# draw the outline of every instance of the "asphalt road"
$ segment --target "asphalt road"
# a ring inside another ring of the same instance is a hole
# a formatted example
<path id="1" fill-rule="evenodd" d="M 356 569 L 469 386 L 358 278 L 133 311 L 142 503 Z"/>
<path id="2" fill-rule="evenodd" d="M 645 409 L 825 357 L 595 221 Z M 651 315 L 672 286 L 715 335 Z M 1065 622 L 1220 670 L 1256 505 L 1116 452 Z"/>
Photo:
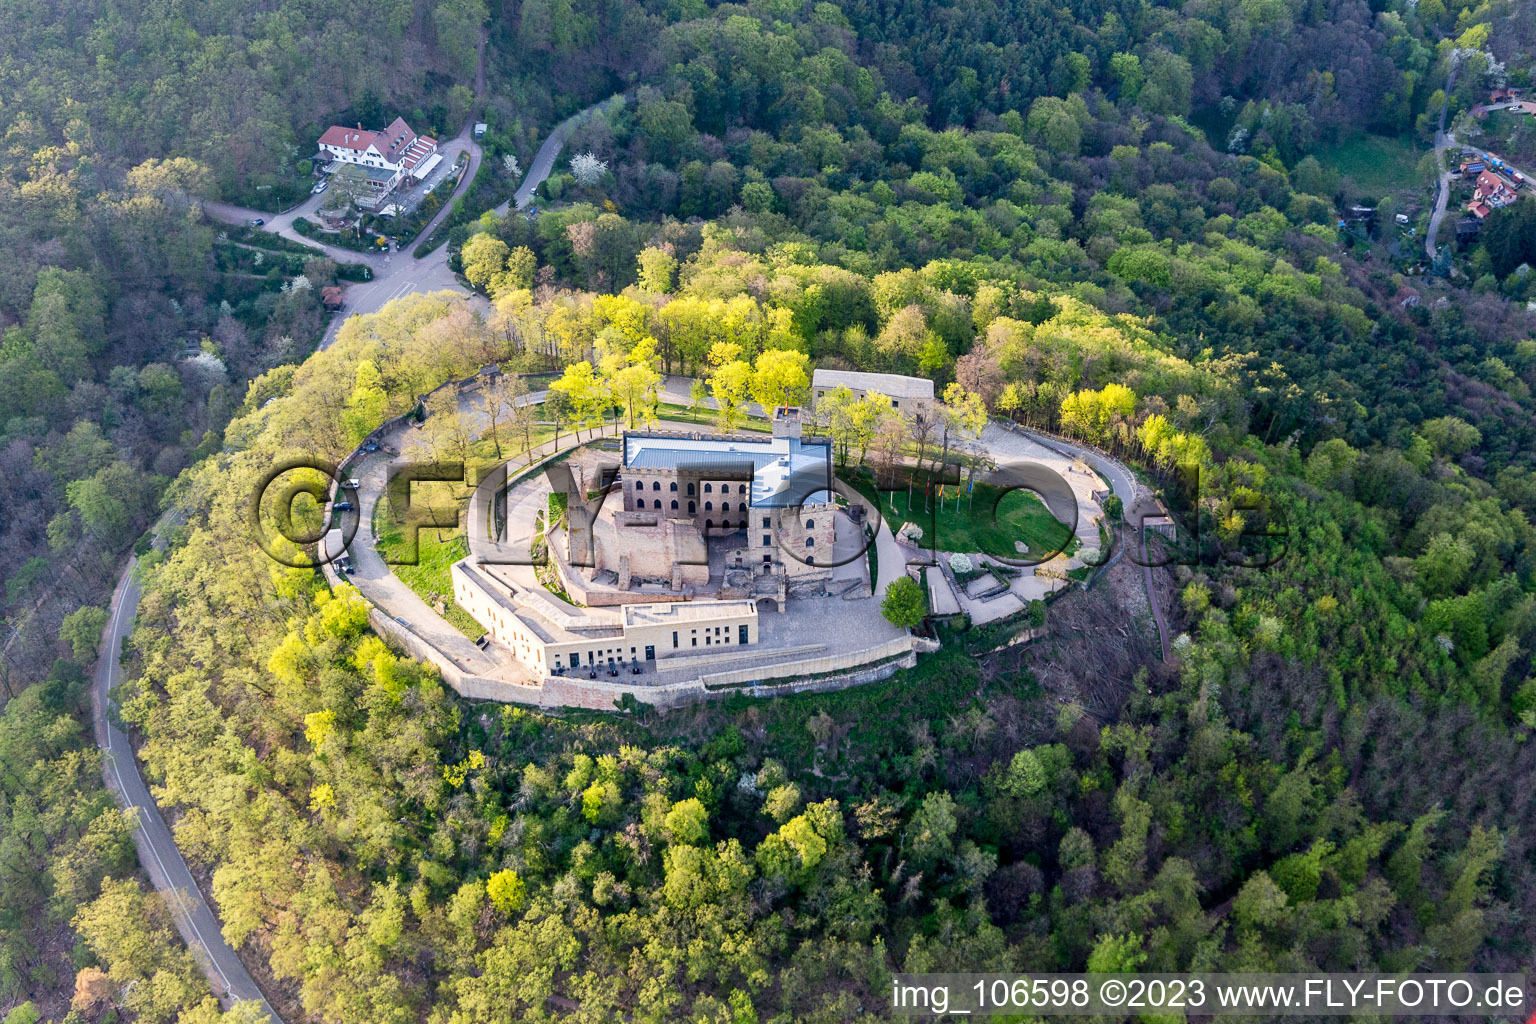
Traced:
<path id="1" fill-rule="evenodd" d="M 374 313 L 391 301 L 414 293 L 444 290 L 466 292 L 448 265 L 448 247 L 443 245 L 418 260 L 407 251 L 384 254 L 362 253 L 325 244 L 298 233 L 292 226 L 295 218 L 312 216 L 326 197 L 310 195 L 300 206 L 276 215 L 213 201 L 204 202 L 204 211 L 213 219 L 240 225 L 257 216 L 265 220 L 263 230 L 320 251 L 339 263 L 365 264 L 374 274 L 370 281 L 345 285 L 343 315 L 335 316 L 318 346 L 323 349 L 335 341 L 340 325 L 349 315 Z M 618 94 L 581 111 L 554 127 L 538 150 L 513 198 L 492 211 L 506 217 L 514 201 L 518 210 L 528 207 L 538 186 L 547 179 L 572 131 L 586 118 L 623 100 Z M 453 195 L 417 238 L 427 238 L 449 214 L 454 201 L 467 191 L 483 161 L 482 148 L 473 140 L 473 115 L 458 136 L 439 147 L 445 161 L 451 163 L 462 152 L 468 154 L 469 165 Z"/>
<path id="2" fill-rule="evenodd" d="M 1426 255 L 1432 262 L 1437 253 L 1436 244 L 1439 228 L 1447 207 L 1452 175 L 1445 161 L 1445 150 L 1455 140 L 1444 131 L 1448 108 L 1448 98 L 1440 111 L 1435 140 L 1436 160 L 1441 172 L 1438 185 L 1437 201 L 1427 228 L 1425 243 Z M 1457 69 L 1453 68 L 1447 82 L 1446 94 L 1453 89 Z"/>
<path id="3" fill-rule="evenodd" d="M 142 777 L 127 736 L 112 723 L 116 716 L 110 690 L 120 682 L 119 658 L 123 641 L 132 631 L 141 593 L 132 576 L 137 560 L 131 557 L 113 596 L 102 638 L 93 691 L 93 727 L 102 755 L 104 780 L 120 806 L 136 811 L 138 826 L 133 833 L 139 857 L 157 890 L 161 892 L 183 938 L 226 1007 L 250 1000 L 275 1024 L 282 1023 L 233 949 L 223 940 L 220 924 L 192 877 L 157 806 Z"/>
<path id="4" fill-rule="evenodd" d="M 495 208 L 493 212 L 500 217 L 506 216 L 512 204 L 519 210 L 528 207 L 538 186 L 546 180 L 552 171 L 556 159 L 576 127 L 596 112 L 607 110 L 623 103 L 623 94 L 618 94 L 576 113 L 555 127 L 538 150 L 512 200 Z"/>
<path id="5" fill-rule="evenodd" d="M 186 943 L 225 1005 L 253 1000 L 274 1024 L 283 1024 L 233 949 L 224 941 L 218 919 L 196 885 L 141 774 L 127 736 L 114 725 L 110 690 L 120 682 L 118 660 L 124 638 L 131 634 L 141 591 L 131 578 L 137 560 L 130 558 L 113 596 L 93 688 L 93 726 L 102 753 L 104 780 L 121 806 L 136 809 L 139 823 L 134 835 L 140 859 L 157 890 L 161 892 Z M 329 346 L 346 316 L 374 312 L 392 300 L 417 291 L 464 290 L 447 266 L 446 245 L 418 261 L 403 253 L 371 255 L 328 246 L 295 232 L 292 221 L 315 211 L 325 196 L 311 196 L 297 207 L 276 216 L 219 202 L 204 203 L 205 213 L 217 220 L 239 224 L 261 216 L 266 230 L 321 251 L 339 262 L 365 263 L 374 270 L 373 280 L 347 288 L 347 308 L 334 319 L 319 347 Z M 615 96 L 583 111 L 555 127 L 538 152 L 515 198 L 521 209 L 548 175 L 571 132 L 588 115 L 620 99 Z M 445 145 L 445 160 L 453 160 L 461 149 L 470 153 L 470 163 L 453 198 L 468 187 L 480 165 L 482 152 L 471 136 L 474 115 L 459 136 Z M 451 208 L 452 198 L 422 233 L 424 237 L 435 229 Z M 477 71 L 477 86 L 484 82 Z"/>

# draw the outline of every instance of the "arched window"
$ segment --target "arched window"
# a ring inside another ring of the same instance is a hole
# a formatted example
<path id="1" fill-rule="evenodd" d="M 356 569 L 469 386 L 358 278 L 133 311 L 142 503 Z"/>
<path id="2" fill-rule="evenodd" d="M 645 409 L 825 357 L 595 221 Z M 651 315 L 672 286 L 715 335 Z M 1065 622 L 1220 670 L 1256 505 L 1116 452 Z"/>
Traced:
<path id="1" fill-rule="evenodd" d="M 714 525 L 712 519 L 707 519 L 705 525 L 707 531 L 712 529 Z"/>
<path id="2" fill-rule="evenodd" d="M 677 483 L 674 481 L 670 483 L 670 491 L 674 493 L 677 492 L 678 488 Z"/>
<path id="3" fill-rule="evenodd" d="M 662 501 L 659 499 L 655 499 L 653 503 L 654 509 L 658 510 L 662 510 Z"/>
<path id="4" fill-rule="evenodd" d="M 679 500 L 673 499 L 670 506 L 671 510 L 678 510 L 679 506 Z"/>
<path id="5" fill-rule="evenodd" d="M 814 538 L 807 538 L 805 544 L 806 548 L 810 548 L 814 547 Z"/>
<path id="6" fill-rule="evenodd" d="M 713 505 L 712 501 L 705 501 L 704 507 L 706 511 L 713 511 Z"/>
<path id="7" fill-rule="evenodd" d="M 742 529 L 746 529 L 747 524 L 744 519 L 738 522 L 738 527 Z"/>
<path id="8" fill-rule="evenodd" d="M 815 565 L 815 556 L 807 556 L 806 560 L 806 564 L 811 565 Z"/>
<path id="9" fill-rule="evenodd" d="M 635 484 L 636 491 L 643 490 L 643 481 L 637 480 Z"/>
<path id="10" fill-rule="evenodd" d="M 696 503 L 693 501 L 689 501 L 688 506 L 688 512 L 690 515 L 696 513 Z"/>
<path id="11" fill-rule="evenodd" d="M 814 520 L 809 520 L 809 518 L 806 522 L 806 530 L 814 529 Z"/>
<path id="12" fill-rule="evenodd" d="M 730 502 L 723 502 L 721 508 L 722 511 L 728 512 L 730 509 Z"/>
<path id="13" fill-rule="evenodd" d="M 712 493 L 712 484 L 708 483 L 705 483 L 704 488 L 704 493 Z"/>
<path id="14" fill-rule="evenodd" d="M 695 494 L 695 484 L 691 482 L 687 483 L 687 494 L 691 495 Z"/>
<path id="15" fill-rule="evenodd" d="M 659 491 L 661 490 L 659 481 L 655 481 L 653 484 L 653 491 Z"/>
<path id="16" fill-rule="evenodd" d="M 738 494 L 746 494 L 746 485 L 742 484 L 738 486 Z"/>

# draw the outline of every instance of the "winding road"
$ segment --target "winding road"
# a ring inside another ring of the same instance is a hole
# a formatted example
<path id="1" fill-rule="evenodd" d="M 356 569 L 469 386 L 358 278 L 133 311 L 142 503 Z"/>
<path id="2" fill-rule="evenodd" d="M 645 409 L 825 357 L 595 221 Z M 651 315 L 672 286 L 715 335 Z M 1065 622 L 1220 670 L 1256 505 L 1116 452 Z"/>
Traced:
<path id="1" fill-rule="evenodd" d="M 130 557 L 109 605 L 92 694 L 94 732 L 103 756 L 103 778 L 120 806 L 135 811 L 138 826 L 134 835 L 141 863 L 164 900 L 191 952 L 226 1007 L 250 1003 L 273 1024 L 284 1024 L 234 950 L 225 942 L 217 916 L 197 886 L 141 774 L 128 737 L 117 726 L 111 691 L 120 681 L 119 656 L 124 640 L 132 631 L 142 590 L 132 577 L 138 560 Z M 417 261 L 405 253 L 365 254 L 326 245 L 294 231 L 293 221 L 316 211 L 325 196 L 313 195 L 295 208 L 276 215 L 219 202 L 204 202 L 204 212 L 213 219 L 241 225 L 258 216 L 266 221 L 264 229 L 319 251 L 341 263 L 362 263 L 373 269 L 373 280 L 346 288 L 346 310 L 334 317 L 319 347 L 328 347 L 347 316 L 375 312 L 391 301 L 416 291 L 464 290 L 448 267 L 446 244 Z M 623 100 L 619 95 L 589 107 L 556 126 L 541 146 L 514 197 L 519 210 L 527 205 L 536 189 L 552 171 L 557 157 L 574 128 L 594 113 Z M 426 238 L 448 214 L 454 200 L 469 188 L 484 156 L 472 136 L 473 113 L 461 134 L 441 147 L 446 162 L 453 163 L 461 152 L 469 153 L 469 164 L 454 194 L 420 235 Z M 477 95 L 483 96 L 483 56 L 477 74 Z M 503 204 L 497 211 L 504 216 L 510 204 Z M 162 548 L 165 541 L 156 537 L 155 548 Z"/>
<path id="2" fill-rule="evenodd" d="M 226 1006 L 251 1002 L 275 1024 L 282 1024 L 236 953 L 223 939 L 220 923 L 197 886 L 158 807 L 141 776 L 129 739 L 115 724 L 116 714 L 111 692 L 120 680 L 119 659 L 125 637 L 131 634 L 142 590 L 133 578 L 137 560 L 131 557 L 114 592 L 102 637 L 92 694 L 94 733 L 102 753 L 103 777 L 120 806 L 134 811 L 137 823 L 134 838 L 140 861 L 163 899 L 188 947 Z M 163 548 L 165 542 L 157 537 L 154 548 Z"/>
<path id="3" fill-rule="evenodd" d="M 1432 261 L 1437 255 L 1436 241 L 1440 225 L 1446 211 L 1451 183 L 1453 176 L 1445 163 L 1445 150 L 1454 140 L 1445 130 L 1448 107 L 1448 98 L 1440 111 L 1435 140 L 1436 157 L 1440 172 L 1437 200 L 1427 229 L 1425 241 L 1426 254 Z M 1456 69 L 1452 69 L 1446 88 L 1447 97 L 1453 87 Z"/>
<path id="4" fill-rule="evenodd" d="M 122 807 L 135 809 L 139 825 L 134 834 L 140 858 L 157 890 L 162 893 L 190 950 L 225 1004 L 251 1003 L 274 1024 L 283 1024 L 234 950 L 223 939 L 218 918 L 202 895 L 142 777 L 127 736 L 115 724 L 111 691 L 119 682 L 118 656 L 124 639 L 131 634 L 141 591 L 132 577 L 137 560 L 130 558 L 111 601 L 93 691 L 93 720 L 107 784 Z M 345 289 L 346 310 L 334 317 L 319 347 L 328 347 L 345 318 L 377 311 L 391 301 L 417 291 L 465 291 L 447 265 L 447 245 L 417 260 L 405 253 L 365 254 L 326 245 L 294 231 L 293 221 L 317 210 L 324 196 L 312 196 L 295 208 L 275 216 L 219 202 L 206 202 L 203 209 L 212 219 L 241 224 L 261 216 L 266 230 L 319 251 L 342 263 L 363 263 L 373 270 L 373 279 Z M 547 179 L 571 134 L 585 119 L 624 101 L 621 93 L 583 110 L 555 126 L 541 145 L 513 197 L 493 210 L 499 217 L 529 206 L 537 187 Z M 1139 485 L 1126 467 L 1099 452 L 1059 438 L 1025 432 L 1031 441 L 1084 460 L 1103 476 L 1128 509 L 1133 506 Z M 468 152 L 469 165 L 452 197 L 420 236 L 429 236 L 468 188 L 484 156 L 472 136 L 473 113 L 462 132 L 442 147 L 446 162 Z M 886 529 L 880 551 L 880 590 L 893 578 L 903 557 Z M 982 444 L 1019 445 L 1021 438 L 992 423 L 982 435 Z M 687 380 L 671 377 L 666 386 L 667 399 L 687 404 Z M 483 96 L 483 58 L 477 74 L 477 96 Z M 1152 609 L 1161 624 L 1160 609 Z"/>

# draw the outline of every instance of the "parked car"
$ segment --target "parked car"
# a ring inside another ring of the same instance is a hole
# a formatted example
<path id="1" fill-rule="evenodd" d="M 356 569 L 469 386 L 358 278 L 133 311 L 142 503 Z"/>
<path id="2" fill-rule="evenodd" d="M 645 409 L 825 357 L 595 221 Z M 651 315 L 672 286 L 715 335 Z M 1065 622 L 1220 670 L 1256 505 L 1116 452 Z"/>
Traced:
<path id="1" fill-rule="evenodd" d="M 362 451 L 366 453 L 373 453 L 379 451 L 379 445 L 375 442 L 371 441 L 362 446 Z"/>
<path id="2" fill-rule="evenodd" d="M 329 183 L 329 179 L 322 179 L 312 188 L 312 193 L 317 195 L 323 193 L 328 187 Z"/>
<path id="3" fill-rule="evenodd" d="M 424 197 L 431 195 L 436 187 L 436 183 L 434 183 L 426 186 L 422 193 Z"/>
<path id="4" fill-rule="evenodd" d="M 347 479 L 346 487 L 354 491 L 358 490 L 360 486 L 360 481 L 355 478 Z"/>
<path id="5" fill-rule="evenodd" d="M 407 628 L 410 628 L 410 623 L 402 617 L 398 616 L 395 616 L 394 619 L 398 624 Z"/>
<path id="6" fill-rule="evenodd" d="M 354 506 L 350 501 L 343 501 L 341 502 L 337 502 L 333 507 L 334 511 L 339 512 L 348 512 L 353 510 Z"/>
<path id="7" fill-rule="evenodd" d="M 259 227 L 264 225 L 264 218 L 252 218 L 247 221 L 247 226 L 254 227 Z"/>

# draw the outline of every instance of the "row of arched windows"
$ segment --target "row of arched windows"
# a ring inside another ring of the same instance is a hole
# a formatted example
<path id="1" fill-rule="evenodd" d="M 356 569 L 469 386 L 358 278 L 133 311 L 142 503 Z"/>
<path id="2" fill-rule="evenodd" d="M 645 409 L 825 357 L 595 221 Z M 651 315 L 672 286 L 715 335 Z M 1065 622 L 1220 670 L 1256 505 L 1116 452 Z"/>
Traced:
<path id="1" fill-rule="evenodd" d="M 645 482 L 641 480 L 636 480 L 634 489 L 642 492 L 645 488 Z M 746 484 L 738 484 L 736 493 L 744 496 L 747 492 Z M 704 483 L 703 490 L 706 494 L 713 493 L 713 485 L 709 483 Z M 661 491 L 660 481 L 652 481 L 651 491 Z M 725 494 L 731 493 L 729 484 L 722 484 L 720 493 Z M 674 493 L 678 491 L 678 484 L 674 481 L 669 484 L 669 490 Z M 690 482 L 687 486 L 687 492 L 690 496 L 695 493 L 694 484 Z"/>

